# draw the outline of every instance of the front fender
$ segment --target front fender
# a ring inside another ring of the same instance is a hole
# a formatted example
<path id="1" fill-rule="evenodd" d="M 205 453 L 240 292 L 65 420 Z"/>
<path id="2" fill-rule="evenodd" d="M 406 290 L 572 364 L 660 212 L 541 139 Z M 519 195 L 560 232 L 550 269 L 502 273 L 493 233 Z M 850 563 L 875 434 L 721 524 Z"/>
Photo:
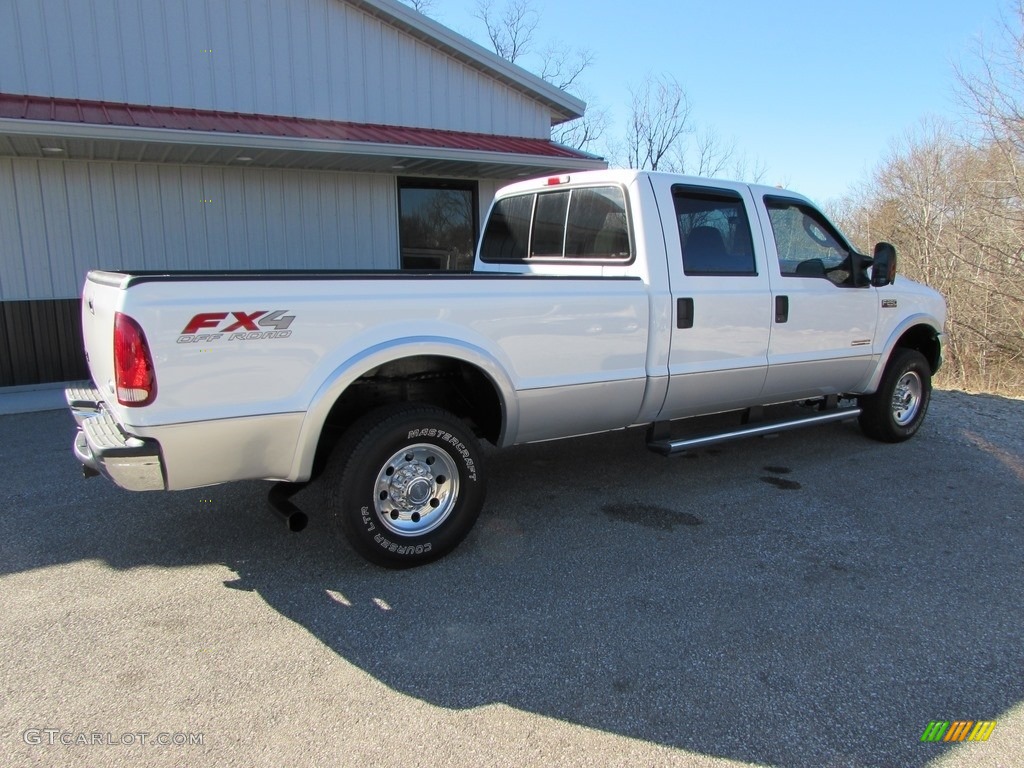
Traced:
<path id="1" fill-rule="evenodd" d="M 940 344 L 940 353 L 944 336 L 941 323 L 934 317 L 926 313 L 916 313 L 902 320 L 891 332 L 883 348 L 874 370 L 862 390 L 870 394 L 877 390 L 889 360 L 900 339 L 910 330 L 917 326 L 928 326 L 936 335 Z"/>
<path id="2" fill-rule="evenodd" d="M 297 447 L 289 478 L 294 481 L 305 481 L 311 476 L 314 461 L 321 434 L 331 409 L 347 388 L 360 377 L 377 367 L 406 357 L 425 356 L 446 357 L 473 365 L 479 369 L 491 380 L 498 392 L 502 410 L 502 425 L 498 445 L 504 445 L 515 438 L 519 421 L 518 400 L 513 382 L 499 362 L 486 350 L 464 341 L 440 337 L 424 336 L 397 339 L 372 346 L 351 357 L 335 368 L 316 392 L 306 412 L 299 435 Z"/>

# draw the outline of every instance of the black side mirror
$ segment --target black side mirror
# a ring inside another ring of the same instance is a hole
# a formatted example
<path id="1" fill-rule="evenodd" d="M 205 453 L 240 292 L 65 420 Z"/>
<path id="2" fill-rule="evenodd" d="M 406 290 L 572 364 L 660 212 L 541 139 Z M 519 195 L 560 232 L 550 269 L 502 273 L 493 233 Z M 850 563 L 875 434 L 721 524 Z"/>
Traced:
<path id="1" fill-rule="evenodd" d="M 875 287 L 884 287 L 895 282 L 896 274 L 896 251 L 894 246 L 885 242 L 879 242 L 875 247 L 874 252 L 871 279 L 871 285 Z"/>
<path id="2" fill-rule="evenodd" d="M 871 283 L 867 271 L 873 262 L 872 258 L 851 250 L 850 257 L 850 264 L 852 284 L 857 287 L 862 287 Z"/>

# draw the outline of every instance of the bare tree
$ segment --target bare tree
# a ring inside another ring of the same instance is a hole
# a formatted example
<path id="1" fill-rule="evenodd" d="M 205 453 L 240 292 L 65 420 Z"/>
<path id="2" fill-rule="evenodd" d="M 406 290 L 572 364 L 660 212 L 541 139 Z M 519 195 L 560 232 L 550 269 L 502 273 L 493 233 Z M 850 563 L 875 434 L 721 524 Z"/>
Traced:
<path id="1" fill-rule="evenodd" d="M 431 15 L 436 5 L 435 0 L 402 0 L 402 2 L 410 6 L 415 10 L 425 15 Z"/>
<path id="2" fill-rule="evenodd" d="M 735 139 L 725 138 L 711 126 L 698 124 L 692 117 L 693 108 L 683 87 L 674 77 L 648 75 L 639 86 L 631 89 L 632 99 L 624 143 L 617 145 L 611 142 L 611 153 L 620 165 L 646 170 L 674 172 L 707 177 L 730 176 L 748 181 L 760 182 L 766 171 L 764 164 L 741 151 Z"/>
<path id="3" fill-rule="evenodd" d="M 1024 153 L 1024 1 L 1016 0 L 1011 19 L 1002 18 L 998 38 L 993 46 L 979 41 L 975 51 L 974 68 L 959 67 L 956 72 L 959 86 L 958 95 L 961 101 L 970 110 L 989 141 L 1014 151 L 1018 157 Z"/>
<path id="4" fill-rule="evenodd" d="M 589 106 L 584 116 L 575 120 L 567 122 L 552 128 L 551 137 L 554 142 L 580 151 L 587 152 L 596 147 L 598 143 L 606 134 L 608 123 L 608 112 L 600 107 Z"/>
<path id="5" fill-rule="evenodd" d="M 899 247 L 902 271 L 937 288 L 945 295 L 948 306 L 946 364 L 941 375 L 948 384 L 990 391 L 1024 392 L 1024 0 L 1016 0 L 1010 18 L 1002 18 L 1001 34 L 991 44 L 979 44 L 969 67 L 957 70 L 959 98 L 970 113 L 973 130 L 968 136 L 943 123 L 927 121 L 897 144 L 879 166 L 870 184 L 855 191 L 840 207 L 839 219 L 862 246 L 877 240 L 890 240 Z"/>
<path id="6" fill-rule="evenodd" d="M 646 170 L 674 170 L 665 164 L 666 158 L 693 129 L 691 122 L 691 105 L 685 90 L 675 78 L 665 75 L 655 77 L 649 75 L 639 86 L 631 90 L 632 99 L 625 141 L 626 163 L 628 167 Z"/>
<path id="7" fill-rule="evenodd" d="M 572 92 L 587 103 L 585 114 L 580 118 L 552 127 L 551 137 L 554 142 L 582 151 L 593 151 L 606 136 L 610 122 L 609 113 L 599 102 L 585 85 L 577 85 L 572 88 Z"/>
<path id="8" fill-rule="evenodd" d="M 576 49 L 558 44 L 549 44 L 539 52 L 535 52 L 536 36 L 541 14 L 535 10 L 531 0 L 506 0 L 500 5 L 494 0 L 477 0 L 475 17 L 483 22 L 491 48 L 499 56 L 522 66 L 532 61 L 539 76 L 556 87 L 585 99 L 586 88 L 580 78 L 594 62 L 594 54 L 587 49 Z M 584 151 L 591 149 L 606 133 L 608 121 L 607 112 L 598 106 L 591 104 L 582 117 L 554 127 L 551 134 L 552 140 L 564 145 Z"/>
<path id="9" fill-rule="evenodd" d="M 837 218 L 863 249 L 879 239 L 895 242 L 900 253 L 901 271 L 938 289 L 946 297 L 948 308 L 945 381 L 974 389 L 1021 392 L 1024 386 L 1024 248 L 1020 198 L 1006 192 L 1014 183 L 1014 172 L 1004 149 L 991 142 L 969 142 L 944 123 L 931 120 L 895 144 L 870 181 L 839 207 Z"/>
<path id="10" fill-rule="evenodd" d="M 562 90 L 568 90 L 576 93 L 578 88 L 578 78 L 594 63 L 595 57 L 589 49 L 573 49 L 560 45 L 550 44 L 541 53 L 541 66 L 539 74 L 541 78 Z"/>
<path id="11" fill-rule="evenodd" d="M 495 53 L 510 62 L 515 63 L 530 51 L 540 19 L 539 13 L 534 10 L 529 0 L 507 0 L 501 9 L 496 8 L 495 0 L 477 0 L 475 16 L 484 24 L 488 38 Z"/>
<path id="12" fill-rule="evenodd" d="M 584 116 L 552 128 L 552 141 L 580 150 L 588 151 L 604 136 L 608 125 L 608 111 L 599 105 L 588 87 L 581 82 L 580 78 L 595 60 L 594 54 L 587 49 L 573 49 L 560 45 L 551 44 L 541 54 L 540 76 L 546 81 L 587 102 Z"/>
<path id="13" fill-rule="evenodd" d="M 751 182 L 761 182 L 766 172 L 766 168 L 760 160 L 750 158 L 745 152 L 741 151 L 736 138 L 726 138 L 716 129 L 706 125 L 695 129 L 688 138 L 678 141 L 673 147 L 671 153 L 671 162 L 664 168 L 671 171 L 709 178 L 729 176 L 741 180 Z"/>
<path id="14" fill-rule="evenodd" d="M 716 131 L 706 128 L 696 131 L 695 148 L 696 160 L 694 169 L 688 168 L 685 156 L 681 154 L 678 160 L 684 172 L 691 172 L 698 176 L 713 177 L 725 174 L 727 168 L 738 152 L 735 140 L 726 140 Z"/>

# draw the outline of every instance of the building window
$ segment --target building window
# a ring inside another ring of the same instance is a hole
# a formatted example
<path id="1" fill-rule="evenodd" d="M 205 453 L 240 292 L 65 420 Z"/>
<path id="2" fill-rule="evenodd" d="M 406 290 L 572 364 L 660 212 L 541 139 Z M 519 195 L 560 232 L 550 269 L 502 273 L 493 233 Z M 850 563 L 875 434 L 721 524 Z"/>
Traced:
<path id="1" fill-rule="evenodd" d="M 470 271 L 473 265 L 477 231 L 477 186 L 475 182 L 410 179 L 398 179 L 401 265 L 403 269 Z"/>

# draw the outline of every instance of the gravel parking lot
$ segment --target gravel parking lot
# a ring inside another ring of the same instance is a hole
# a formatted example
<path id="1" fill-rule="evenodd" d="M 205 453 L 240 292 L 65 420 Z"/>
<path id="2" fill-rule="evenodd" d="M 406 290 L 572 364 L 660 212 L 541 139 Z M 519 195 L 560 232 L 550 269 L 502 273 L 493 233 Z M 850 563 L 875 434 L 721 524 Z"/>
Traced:
<path id="1" fill-rule="evenodd" d="M 308 531 L 291 535 L 265 508 L 266 483 L 245 483 L 171 494 L 129 494 L 101 479 L 83 480 L 70 453 L 73 420 L 61 412 L 0 416 L 3 515 L 0 519 L 1 762 L 8 766 L 517 765 L 1024 766 L 1024 401 L 937 391 L 926 425 L 914 440 L 897 446 L 874 444 L 849 423 L 725 445 L 669 460 L 644 451 L 642 430 L 518 448 L 491 454 L 489 500 L 476 530 L 452 556 L 425 568 L 394 573 L 363 563 L 317 519 L 315 485 L 294 499 L 312 514 Z M 923 744 L 918 740 L 930 720 L 997 720 L 989 742 L 973 744 Z"/>

